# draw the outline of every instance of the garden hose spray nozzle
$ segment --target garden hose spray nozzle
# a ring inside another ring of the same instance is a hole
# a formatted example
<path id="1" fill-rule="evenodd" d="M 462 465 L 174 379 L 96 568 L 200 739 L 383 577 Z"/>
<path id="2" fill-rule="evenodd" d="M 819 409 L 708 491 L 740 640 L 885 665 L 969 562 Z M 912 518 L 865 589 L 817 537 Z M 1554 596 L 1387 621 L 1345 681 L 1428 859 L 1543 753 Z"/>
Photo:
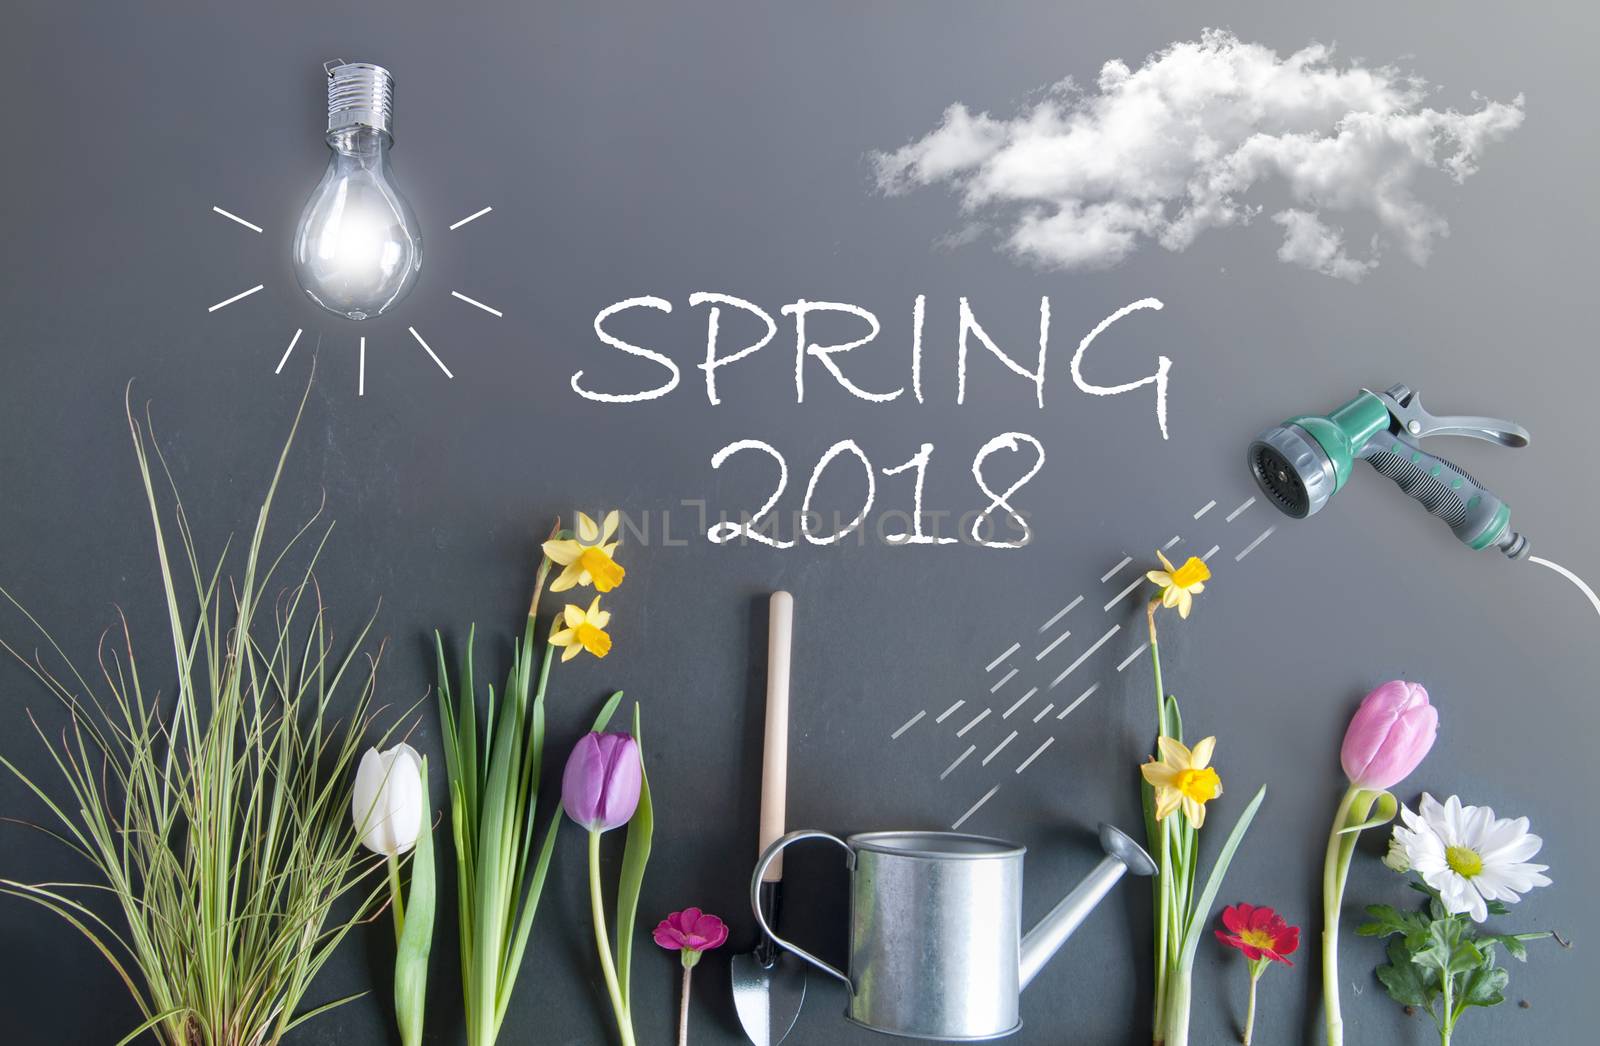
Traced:
<path id="1" fill-rule="evenodd" d="M 1417 441 L 1429 435 L 1457 435 L 1478 438 L 1515 448 L 1529 444 L 1527 430 L 1507 420 L 1477 417 L 1435 417 L 1422 408 L 1419 395 L 1404 385 L 1395 385 L 1380 394 L 1366 390 L 1326 416 L 1297 416 L 1264 431 L 1251 443 L 1247 458 L 1254 478 L 1269 501 L 1290 517 L 1303 518 L 1317 512 L 1348 480 L 1355 460 L 1364 459 L 1450 527 L 1457 539 L 1475 550 L 1493 546 L 1514 560 L 1527 557 L 1528 540 L 1510 527 L 1510 506 L 1455 465 L 1420 448 Z"/>

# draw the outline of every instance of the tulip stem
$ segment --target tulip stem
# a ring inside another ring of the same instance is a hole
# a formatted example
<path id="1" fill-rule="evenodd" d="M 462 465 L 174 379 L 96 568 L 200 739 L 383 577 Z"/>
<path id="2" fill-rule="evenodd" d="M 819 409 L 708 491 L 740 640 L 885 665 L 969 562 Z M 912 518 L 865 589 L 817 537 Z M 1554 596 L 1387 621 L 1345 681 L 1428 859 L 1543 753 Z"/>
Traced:
<path id="1" fill-rule="evenodd" d="M 614 1012 L 621 1042 L 625 1046 L 636 1046 L 630 1016 L 623 1000 L 612 954 L 604 909 L 600 873 L 600 849 L 602 830 L 590 829 L 589 836 L 590 897 L 595 938 L 603 975 Z"/>
<path id="2" fill-rule="evenodd" d="M 391 853 L 387 857 L 386 864 L 390 891 L 393 905 L 396 940 L 397 946 L 402 938 L 405 916 L 402 886 L 399 871 L 399 856 Z"/>
<path id="3" fill-rule="evenodd" d="M 1350 818 L 1353 807 L 1362 789 L 1353 783 L 1341 800 L 1332 824 L 1325 858 L 1323 880 L 1323 897 L 1324 917 L 1322 965 L 1327 1046 L 1343 1046 L 1338 966 L 1338 937 L 1343 895 L 1356 834 L 1340 835 Z"/>

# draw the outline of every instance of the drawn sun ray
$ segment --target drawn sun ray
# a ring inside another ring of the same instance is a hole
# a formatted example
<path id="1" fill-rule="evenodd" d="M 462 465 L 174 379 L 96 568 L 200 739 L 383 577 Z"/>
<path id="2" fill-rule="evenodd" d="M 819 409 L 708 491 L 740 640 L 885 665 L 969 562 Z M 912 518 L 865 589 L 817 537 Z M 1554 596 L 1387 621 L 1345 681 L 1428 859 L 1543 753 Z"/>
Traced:
<path id="1" fill-rule="evenodd" d="M 406 328 L 412 337 L 447 379 L 453 380 L 456 375 L 414 326 Z M 304 327 L 296 327 L 282 352 L 273 371 L 276 376 L 282 374 L 306 332 Z M 358 351 L 357 396 L 365 397 L 367 362 L 367 336 L 358 336 Z M 213 313 L 264 290 L 266 285 L 260 283 L 207 307 L 208 313 Z M 211 205 L 212 212 L 258 234 L 264 233 L 263 227 L 218 205 Z M 451 291 L 452 296 L 497 318 L 503 318 L 504 314 L 501 310 L 456 291 Z M 493 212 L 493 206 L 485 206 L 457 221 L 447 228 L 453 231 Z M 320 350 L 323 332 L 318 332 L 316 350 Z"/>
<path id="2" fill-rule="evenodd" d="M 274 372 L 280 375 L 304 330 L 297 328 L 281 358 Z"/>
<path id="3" fill-rule="evenodd" d="M 407 327 L 413 337 L 448 379 L 453 379 L 453 374 L 440 358 L 417 331 L 414 327 Z"/>
<path id="4" fill-rule="evenodd" d="M 453 231 L 493 211 L 492 206 L 485 206 L 480 210 L 460 220 L 449 226 L 449 230 Z"/>
<path id="5" fill-rule="evenodd" d="M 214 212 L 243 226 L 250 229 L 259 234 L 263 232 L 261 227 L 249 221 L 218 206 L 211 207 Z"/>
<path id="6" fill-rule="evenodd" d="M 265 285 L 259 284 L 251 288 L 215 304 L 208 308 L 208 312 L 214 312 L 262 290 Z"/>
<path id="7" fill-rule="evenodd" d="M 501 311 L 467 296 L 457 291 L 451 291 L 452 296 L 469 304 L 489 313 L 498 318 L 502 318 L 503 314 Z"/>

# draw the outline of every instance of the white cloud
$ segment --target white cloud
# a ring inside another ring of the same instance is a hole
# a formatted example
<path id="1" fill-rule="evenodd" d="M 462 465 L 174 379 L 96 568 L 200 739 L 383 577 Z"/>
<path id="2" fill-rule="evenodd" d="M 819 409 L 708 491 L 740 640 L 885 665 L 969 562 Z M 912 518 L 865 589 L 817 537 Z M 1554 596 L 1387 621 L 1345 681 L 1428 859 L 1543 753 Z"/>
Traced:
<path id="1" fill-rule="evenodd" d="M 1344 251 L 1342 230 L 1325 224 L 1315 213 L 1287 208 L 1273 215 L 1271 220 L 1285 228 L 1285 237 L 1277 252 L 1279 260 L 1300 265 L 1325 274 L 1357 282 L 1377 265 L 1378 242 L 1374 241 L 1371 259 L 1363 261 L 1351 258 Z"/>
<path id="2" fill-rule="evenodd" d="M 1148 241 L 1181 252 L 1206 230 L 1249 223 L 1268 205 L 1252 192 L 1290 201 L 1270 217 L 1285 230 L 1278 258 L 1342 279 L 1357 281 L 1377 266 L 1381 250 L 1391 244 L 1420 266 L 1449 227 L 1442 216 L 1415 196 L 1416 183 L 1432 170 L 1460 183 L 1476 171 L 1484 150 L 1522 124 L 1523 97 L 1504 104 L 1474 96 L 1475 112 L 1430 108 L 1428 84 L 1393 67 L 1335 66 L 1330 48 L 1316 43 L 1285 57 L 1224 31 L 1206 30 L 1199 41 L 1174 43 L 1133 70 L 1117 59 L 1105 63 L 1093 92 L 1065 79 L 1012 119 L 996 119 L 954 103 L 934 130 L 896 150 L 872 155 L 879 188 L 889 195 L 946 183 L 959 195 L 968 240 L 974 227 L 993 229 L 1011 254 L 1053 268 L 1101 268 L 1116 265 Z M 1346 214 L 1377 229 L 1363 257 L 1347 254 L 1343 231 L 1328 215 Z"/>

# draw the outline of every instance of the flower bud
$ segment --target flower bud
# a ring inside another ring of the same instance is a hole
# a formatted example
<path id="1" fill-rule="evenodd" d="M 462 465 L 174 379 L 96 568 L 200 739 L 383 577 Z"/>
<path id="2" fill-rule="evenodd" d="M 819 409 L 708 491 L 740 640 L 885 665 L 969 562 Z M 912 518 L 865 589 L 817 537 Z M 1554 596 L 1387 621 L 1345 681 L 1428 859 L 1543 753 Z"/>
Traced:
<path id="1" fill-rule="evenodd" d="M 1341 765 L 1352 784 L 1364 789 L 1386 790 L 1398 783 L 1414 770 L 1432 747 L 1437 733 L 1438 717 L 1425 688 L 1419 684 L 1396 680 L 1382 684 L 1363 699 L 1348 728 L 1341 750 Z"/>
<path id="2" fill-rule="evenodd" d="M 397 856 L 413 849 L 422 828 L 424 815 L 422 807 L 422 762 L 417 751 L 403 743 L 384 751 L 369 747 L 358 765 L 351 803 L 352 819 L 363 846 L 378 854 Z"/>
<path id="3" fill-rule="evenodd" d="M 1397 873 L 1406 874 L 1411 870 L 1410 857 L 1405 847 L 1397 836 L 1392 835 L 1390 839 L 1387 852 L 1381 861 L 1384 865 Z"/>
<path id="4" fill-rule="evenodd" d="M 569 817 L 590 831 L 608 831 L 627 823 L 637 808 L 642 787 L 642 763 L 637 743 L 628 734 L 591 732 L 577 743 L 567 761 L 562 778 L 562 804 Z"/>

